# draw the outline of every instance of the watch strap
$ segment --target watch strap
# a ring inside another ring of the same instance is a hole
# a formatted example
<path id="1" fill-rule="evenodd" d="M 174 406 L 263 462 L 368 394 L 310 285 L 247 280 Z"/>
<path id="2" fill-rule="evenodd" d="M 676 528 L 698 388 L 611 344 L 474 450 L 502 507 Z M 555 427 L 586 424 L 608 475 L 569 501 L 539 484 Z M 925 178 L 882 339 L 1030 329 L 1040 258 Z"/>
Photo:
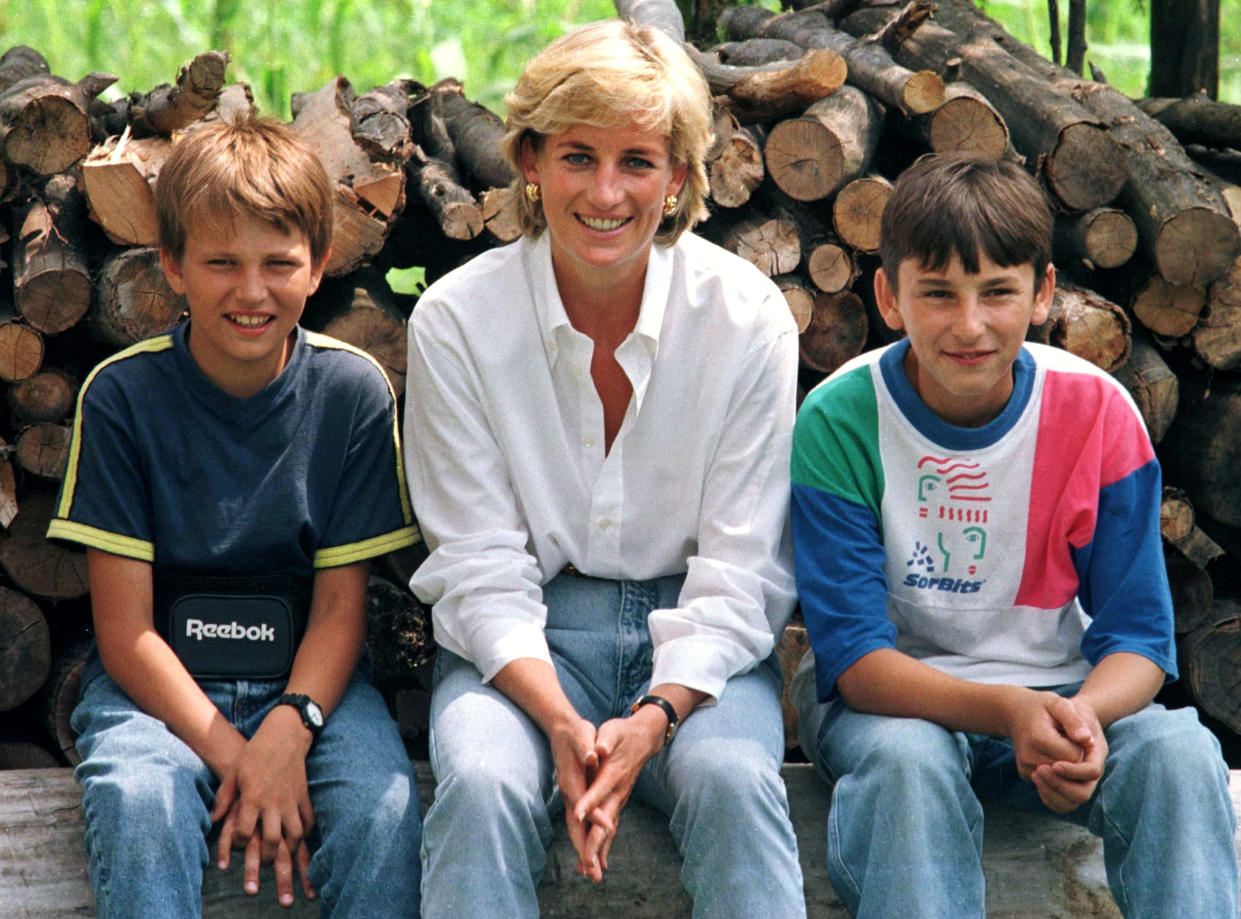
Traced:
<path id="1" fill-rule="evenodd" d="M 322 720 L 322 707 L 310 697 L 305 694 L 286 693 L 279 697 L 274 706 L 289 705 L 295 708 L 298 712 L 304 725 L 312 733 L 312 742 L 318 738 L 324 727 Z M 320 714 L 319 720 L 312 719 L 308 707 L 313 706 Z"/>
<path id="2" fill-rule="evenodd" d="M 635 713 L 645 705 L 652 704 L 658 706 L 664 713 L 668 721 L 664 736 L 664 746 L 670 743 L 675 736 L 679 723 L 679 719 L 675 707 L 666 699 L 661 696 L 653 694 L 646 694 L 631 705 L 631 714 Z"/>

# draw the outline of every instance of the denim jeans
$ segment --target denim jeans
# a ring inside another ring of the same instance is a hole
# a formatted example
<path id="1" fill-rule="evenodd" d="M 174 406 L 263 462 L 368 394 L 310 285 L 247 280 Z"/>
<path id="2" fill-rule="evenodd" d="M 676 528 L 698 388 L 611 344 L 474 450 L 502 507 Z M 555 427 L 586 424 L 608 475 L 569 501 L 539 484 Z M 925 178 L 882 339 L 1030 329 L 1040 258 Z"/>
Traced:
<path id="1" fill-rule="evenodd" d="M 75 772 L 82 789 L 90 873 L 99 919 L 186 919 L 200 915 L 203 872 L 215 859 L 208 845 L 209 813 L 219 781 L 202 760 L 158 720 L 143 713 L 105 672 L 85 683 L 82 698 L 71 718 L 82 760 Z M 322 902 L 321 915 L 337 917 L 418 917 L 420 880 L 419 849 L 421 831 L 419 807 L 410 760 L 381 697 L 361 671 L 356 674 L 307 757 L 306 770 L 315 823 L 309 877 Z M 247 738 L 255 732 L 285 687 L 285 682 L 201 681 L 200 685 L 224 716 Z M 257 894 L 276 901 L 274 886 Z"/>
<path id="2" fill-rule="evenodd" d="M 953 732 L 925 720 L 862 714 L 850 709 L 838 698 L 829 703 L 800 704 L 803 747 L 833 783 L 828 824 L 828 873 L 838 894 L 856 917 L 984 917 L 985 893 L 981 860 L 983 836 L 982 802 L 998 801 L 1030 811 L 1053 814 L 1040 800 L 1033 784 L 1019 778 L 1009 738 Z M 1216 738 L 1200 724 L 1193 709 L 1168 710 L 1154 703 L 1104 729 L 1109 749 L 1102 778 L 1091 800 L 1065 817 L 1102 837 L 1108 884 L 1123 915 L 1135 919 L 1193 916 L 1197 919 L 1237 919 L 1238 880 L 1228 773 Z M 1065 695 L 1077 690 L 1075 685 L 1057 689 Z"/>
<path id="3" fill-rule="evenodd" d="M 536 888 L 561 813 L 547 737 L 515 704 L 482 679 L 474 665 L 441 649 L 437 660 L 431 717 L 431 762 L 437 778 L 436 796 L 425 820 L 423 910 L 424 919 L 491 917 L 511 919 L 538 915 Z M 780 673 L 774 657 L 750 672 L 731 678 L 717 705 L 701 707 L 685 720 L 672 743 L 644 766 L 633 794 L 665 812 L 683 860 L 682 881 L 693 900 L 695 917 L 760 917 L 772 919 L 805 915 L 801 872 L 780 769 L 784 753 Z M 548 614 L 546 633 L 559 681 L 578 713 L 595 724 L 623 715 L 650 683 L 652 648 L 646 617 L 652 610 L 676 605 L 681 575 L 641 582 L 605 580 L 562 574 L 543 588 Z"/>

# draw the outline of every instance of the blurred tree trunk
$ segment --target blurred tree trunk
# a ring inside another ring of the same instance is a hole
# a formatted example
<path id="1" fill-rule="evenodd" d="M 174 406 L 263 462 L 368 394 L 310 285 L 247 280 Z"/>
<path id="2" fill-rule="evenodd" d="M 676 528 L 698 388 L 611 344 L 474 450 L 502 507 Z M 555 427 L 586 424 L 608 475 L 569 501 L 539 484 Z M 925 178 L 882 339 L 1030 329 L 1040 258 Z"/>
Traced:
<path id="1" fill-rule="evenodd" d="M 1220 0 L 1150 0 L 1151 67 L 1148 95 L 1155 97 L 1183 97 L 1203 90 L 1211 99 L 1217 98 L 1218 85 L 1220 32 Z"/>

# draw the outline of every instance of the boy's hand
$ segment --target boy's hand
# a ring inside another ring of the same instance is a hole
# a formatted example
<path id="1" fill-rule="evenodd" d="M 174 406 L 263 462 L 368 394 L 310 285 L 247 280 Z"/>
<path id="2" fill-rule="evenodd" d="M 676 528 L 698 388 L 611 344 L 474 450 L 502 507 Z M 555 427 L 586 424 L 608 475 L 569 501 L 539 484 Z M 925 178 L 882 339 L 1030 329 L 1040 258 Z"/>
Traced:
<path id="1" fill-rule="evenodd" d="M 1093 719 L 1093 711 L 1087 717 L 1081 713 L 1076 703 L 1053 692 L 1022 689 L 1016 695 L 1017 703 L 1008 720 L 1009 727 L 1008 734 L 1013 743 L 1018 773 L 1023 779 L 1032 780 L 1035 770 L 1041 766 L 1056 763 L 1079 763 L 1086 759 L 1088 747 L 1096 733 L 1101 737 L 1101 729 L 1096 732 L 1097 719 Z"/>
<path id="2" fill-rule="evenodd" d="M 223 819 L 218 847 L 218 866 L 227 869 L 231 847 L 244 844 L 246 850 L 244 880 L 246 892 L 254 895 L 258 890 L 258 865 L 275 862 L 278 898 L 284 904 L 292 903 L 292 877 L 294 857 L 308 896 L 314 896 L 305 873 L 309 854 L 301 842 L 315 823 L 305 772 L 305 756 L 312 741 L 309 732 L 301 723 L 299 714 L 288 706 L 279 706 L 270 713 L 223 778 L 211 816 L 212 822 Z"/>

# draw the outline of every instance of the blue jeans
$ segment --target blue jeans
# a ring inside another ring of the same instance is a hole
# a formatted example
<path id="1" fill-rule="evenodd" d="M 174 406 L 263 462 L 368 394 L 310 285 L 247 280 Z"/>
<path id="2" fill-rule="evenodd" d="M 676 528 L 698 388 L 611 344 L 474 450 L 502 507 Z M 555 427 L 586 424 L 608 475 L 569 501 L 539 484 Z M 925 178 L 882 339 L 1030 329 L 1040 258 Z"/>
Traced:
<path id="1" fill-rule="evenodd" d="M 431 716 L 431 762 L 437 778 L 436 794 L 425 823 L 423 906 L 424 919 L 491 917 L 514 918 L 538 915 L 536 888 L 560 813 L 548 741 L 540 729 L 508 698 L 486 683 L 474 665 L 441 649 L 437 662 Z M 775 919 L 805 915 L 801 872 L 780 769 L 784 753 L 780 672 L 774 659 L 730 680 L 717 705 L 699 708 L 684 722 L 673 742 L 644 766 L 633 794 L 669 815 L 671 831 L 683 857 L 682 882 L 694 901 L 695 917 L 759 917 Z M 623 715 L 650 684 L 652 646 L 646 619 L 651 610 L 675 606 L 683 577 L 673 576 L 642 582 L 605 580 L 562 574 L 543 588 L 548 614 L 546 633 L 559 681 L 578 713 L 595 724 Z"/>
<path id="2" fill-rule="evenodd" d="M 208 845 L 209 813 L 219 781 L 203 761 L 158 720 L 143 713 L 105 672 L 87 682 L 71 720 L 83 760 L 75 772 L 82 789 L 90 873 L 99 919 L 184 919 L 200 915 L 203 872 L 214 859 Z M 356 674 L 305 761 L 316 826 L 310 842 L 318 844 L 310 861 L 309 879 L 321 898 L 323 916 L 392 917 L 418 916 L 420 816 L 411 763 L 381 696 L 361 672 Z M 248 738 L 255 732 L 285 687 L 284 682 L 203 681 L 199 684 L 225 717 Z M 258 894 L 275 900 L 274 888 Z"/>
<path id="3" fill-rule="evenodd" d="M 828 873 L 838 894 L 856 917 L 984 917 L 985 896 L 982 866 L 983 818 L 981 802 L 998 801 L 1030 811 L 1053 814 L 1039 799 L 1034 785 L 1018 777 L 1010 739 L 953 732 L 925 720 L 855 713 L 838 698 L 827 704 L 801 705 L 803 747 L 833 783 L 828 824 Z M 1102 778 L 1091 800 L 1065 817 L 1102 837 L 1108 884 L 1123 915 L 1132 919 L 1192 916 L 1196 919 L 1237 919 L 1238 881 L 1228 774 L 1217 740 L 1200 724 L 1193 709 L 1171 710 L 1152 704 L 1104 729 L 1109 749 Z M 1076 686 L 1059 688 L 1069 694 Z"/>

